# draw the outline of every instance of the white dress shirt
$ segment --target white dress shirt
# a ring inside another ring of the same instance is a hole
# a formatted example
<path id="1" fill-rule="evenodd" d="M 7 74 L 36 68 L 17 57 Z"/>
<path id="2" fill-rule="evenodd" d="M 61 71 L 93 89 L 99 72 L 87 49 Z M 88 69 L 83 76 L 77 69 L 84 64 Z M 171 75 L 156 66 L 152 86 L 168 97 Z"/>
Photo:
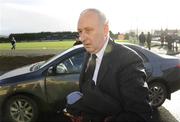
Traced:
<path id="1" fill-rule="evenodd" d="M 100 51 L 96 53 L 97 58 L 96 59 L 96 65 L 95 70 L 93 76 L 93 80 L 95 83 L 96 84 L 99 70 L 102 60 L 104 53 L 104 52 L 106 48 L 108 43 L 109 37 L 108 38 L 107 36 L 106 41 L 103 47 Z"/>

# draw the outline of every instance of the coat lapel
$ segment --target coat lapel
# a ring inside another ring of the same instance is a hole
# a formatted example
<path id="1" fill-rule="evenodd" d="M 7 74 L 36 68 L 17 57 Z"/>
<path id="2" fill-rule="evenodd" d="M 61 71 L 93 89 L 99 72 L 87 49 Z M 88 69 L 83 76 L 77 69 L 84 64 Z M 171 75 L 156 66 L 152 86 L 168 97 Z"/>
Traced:
<path id="1" fill-rule="evenodd" d="M 103 78 L 107 72 L 109 69 L 110 71 L 110 66 L 111 62 L 109 62 L 111 58 L 111 53 L 113 48 L 112 47 L 112 43 L 115 43 L 113 42 L 110 40 L 109 40 L 108 44 L 105 50 L 101 64 L 99 69 L 97 81 L 97 85 L 99 85 L 101 81 L 102 79 L 103 81 Z"/>
<path id="2" fill-rule="evenodd" d="M 84 81 L 85 73 L 85 71 L 87 67 L 88 60 L 90 56 L 90 54 L 88 53 L 86 53 L 85 58 L 85 60 L 83 64 L 83 68 L 80 74 L 80 78 L 79 82 L 80 82 L 79 84 L 80 88 L 80 92 L 81 90 L 81 86 Z"/>

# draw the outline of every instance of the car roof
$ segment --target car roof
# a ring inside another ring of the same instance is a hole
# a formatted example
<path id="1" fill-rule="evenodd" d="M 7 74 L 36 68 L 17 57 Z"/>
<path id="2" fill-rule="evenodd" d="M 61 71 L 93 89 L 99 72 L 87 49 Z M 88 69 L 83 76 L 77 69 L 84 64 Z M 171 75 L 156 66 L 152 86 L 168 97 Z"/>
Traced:
<path id="1" fill-rule="evenodd" d="M 117 43 L 120 44 L 122 44 L 132 49 L 138 53 L 139 55 L 139 52 L 143 54 L 143 55 L 149 59 L 161 59 L 162 57 L 162 56 L 145 48 L 145 47 L 140 46 L 136 44 L 129 43 L 123 42 L 118 43 L 120 42 Z"/>
<path id="2" fill-rule="evenodd" d="M 150 60 L 155 60 L 153 59 L 158 60 L 169 59 L 180 60 L 178 57 L 173 56 L 164 54 L 160 54 L 147 49 L 144 47 L 140 46 L 136 44 L 128 43 L 124 42 L 126 43 L 123 42 L 118 44 L 122 44 L 128 47 L 129 47 L 134 50 L 138 53 L 137 50 L 142 53 Z"/>

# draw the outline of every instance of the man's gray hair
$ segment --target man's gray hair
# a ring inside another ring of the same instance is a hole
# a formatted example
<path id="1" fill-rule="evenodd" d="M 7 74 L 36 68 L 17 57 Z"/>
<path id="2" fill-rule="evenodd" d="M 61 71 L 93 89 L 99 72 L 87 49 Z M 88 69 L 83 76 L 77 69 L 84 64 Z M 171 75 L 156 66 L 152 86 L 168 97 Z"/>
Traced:
<path id="1" fill-rule="evenodd" d="M 83 11 L 82 12 L 80 15 L 80 16 L 87 12 L 92 12 L 96 14 L 99 18 L 100 22 L 102 22 L 102 24 L 107 24 L 108 22 L 108 20 L 105 14 L 101 11 L 97 9 L 93 8 L 90 8 L 86 9 Z"/>

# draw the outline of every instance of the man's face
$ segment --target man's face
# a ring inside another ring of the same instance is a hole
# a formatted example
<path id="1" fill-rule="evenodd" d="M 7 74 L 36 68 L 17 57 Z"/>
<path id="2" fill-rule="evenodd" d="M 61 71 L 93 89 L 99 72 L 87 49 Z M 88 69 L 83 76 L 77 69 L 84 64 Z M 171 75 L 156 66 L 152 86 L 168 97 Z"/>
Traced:
<path id="1" fill-rule="evenodd" d="M 88 12 L 84 13 L 84 14 L 80 16 L 78 23 L 78 30 L 80 38 L 80 39 L 82 42 L 85 48 L 88 52 L 92 54 L 96 53 L 103 47 L 105 40 L 105 25 L 101 23 L 100 22 L 99 18 L 98 17 L 95 13 L 91 12 Z"/>

